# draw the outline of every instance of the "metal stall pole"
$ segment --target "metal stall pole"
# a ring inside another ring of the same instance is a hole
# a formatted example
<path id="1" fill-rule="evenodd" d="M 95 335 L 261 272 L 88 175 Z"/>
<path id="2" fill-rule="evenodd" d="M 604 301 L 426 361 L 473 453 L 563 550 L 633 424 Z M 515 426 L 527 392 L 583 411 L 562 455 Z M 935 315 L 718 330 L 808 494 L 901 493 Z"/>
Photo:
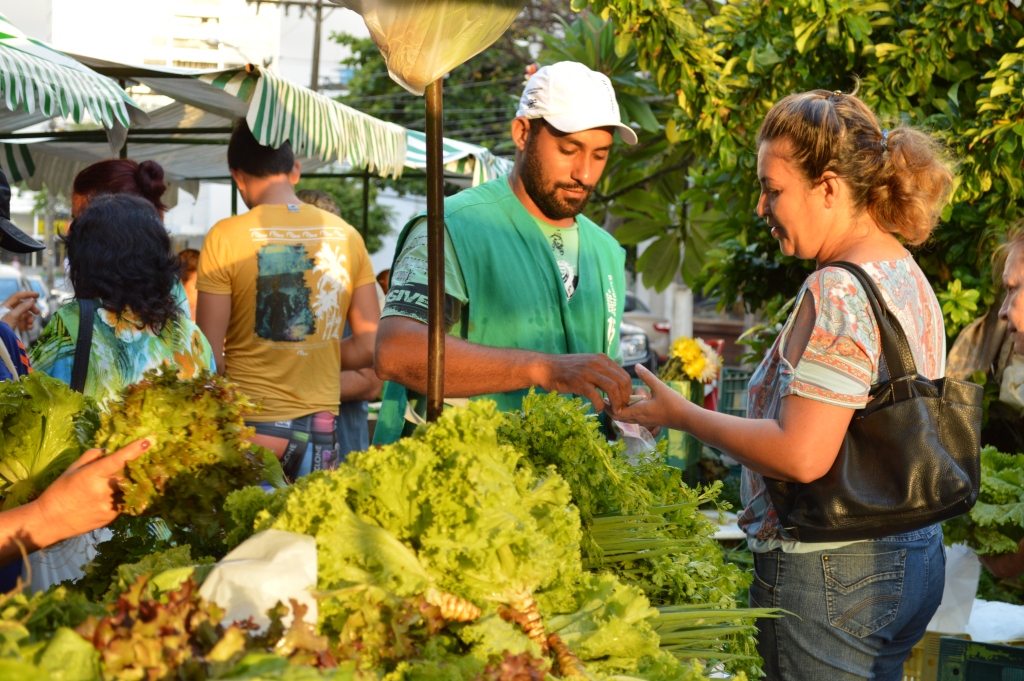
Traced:
<path id="1" fill-rule="evenodd" d="M 368 168 L 363 174 L 362 197 L 362 236 L 365 242 L 368 235 L 368 221 L 369 199 L 369 188 L 370 174 Z"/>
<path id="2" fill-rule="evenodd" d="M 442 156 L 443 152 L 442 116 L 443 112 L 442 102 L 443 80 L 439 78 L 428 86 L 425 93 L 426 111 L 426 182 L 428 235 L 427 242 L 428 260 L 428 345 L 427 380 L 427 420 L 434 421 L 441 415 L 443 408 L 444 386 L 444 355 L 445 333 L 444 322 L 445 288 L 444 233 L 443 206 L 444 201 L 443 186 L 444 180 Z"/>

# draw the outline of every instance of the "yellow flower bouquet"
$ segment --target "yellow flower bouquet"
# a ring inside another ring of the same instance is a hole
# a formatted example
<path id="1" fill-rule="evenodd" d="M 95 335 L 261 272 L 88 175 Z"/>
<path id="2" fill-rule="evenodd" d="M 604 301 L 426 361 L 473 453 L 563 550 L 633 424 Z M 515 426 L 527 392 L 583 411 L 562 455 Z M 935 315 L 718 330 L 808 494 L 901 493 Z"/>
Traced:
<path id="1" fill-rule="evenodd" d="M 704 406 L 705 386 L 717 378 L 721 369 L 722 362 L 716 351 L 700 338 L 679 337 L 670 345 L 668 361 L 659 370 L 659 377 L 670 388 L 698 406 Z M 662 435 L 667 441 L 665 462 L 684 471 L 684 480 L 695 481 L 696 465 L 701 458 L 703 444 L 687 432 L 665 429 Z"/>
<path id="2" fill-rule="evenodd" d="M 722 362 L 716 351 L 700 338 L 680 337 L 672 343 L 669 352 L 669 357 L 665 365 L 659 370 L 659 377 L 663 381 L 694 381 L 704 384 L 712 382 L 717 378 L 722 366 Z"/>

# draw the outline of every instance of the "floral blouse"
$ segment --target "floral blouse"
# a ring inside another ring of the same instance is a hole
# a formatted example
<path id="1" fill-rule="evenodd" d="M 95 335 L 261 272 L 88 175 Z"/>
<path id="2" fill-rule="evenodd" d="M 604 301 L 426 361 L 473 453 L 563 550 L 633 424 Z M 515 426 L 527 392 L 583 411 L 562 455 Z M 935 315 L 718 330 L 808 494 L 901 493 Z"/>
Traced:
<path id="1" fill-rule="evenodd" d="M 182 378 L 190 378 L 203 369 L 215 369 L 210 343 L 187 314 L 181 314 L 158 334 L 141 324 L 128 309 L 119 316 L 100 307 L 95 314 L 93 341 L 84 393 L 103 403 L 119 393 L 125 387 L 139 381 L 145 372 L 167 362 L 176 365 Z M 79 306 L 74 301 L 59 310 L 51 319 L 31 353 L 33 368 L 65 382 L 70 383 L 79 324 Z"/>
<path id="2" fill-rule="evenodd" d="M 867 404 L 871 385 L 879 381 L 880 369 L 884 377 L 878 330 L 866 294 L 852 274 L 843 269 L 826 267 L 811 274 L 803 285 L 791 315 L 776 341 L 749 381 L 748 418 L 777 418 L 783 397 L 793 395 L 858 410 Z M 933 380 L 943 376 L 945 369 L 945 335 L 942 311 L 930 284 L 910 255 L 898 260 L 859 264 L 878 285 L 886 304 L 899 320 L 907 337 L 919 373 Z M 739 526 L 747 533 L 749 548 L 759 553 L 779 548 L 788 552 L 806 552 L 828 549 L 837 545 L 797 543 L 783 531 L 761 475 L 744 467 L 741 488 L 744 509 L 739 517 Z M 783 348 L 803 298 L 812 294 L 816 313 L 815 323 L 806 349 L 794 368 L 783 356 Z"/>

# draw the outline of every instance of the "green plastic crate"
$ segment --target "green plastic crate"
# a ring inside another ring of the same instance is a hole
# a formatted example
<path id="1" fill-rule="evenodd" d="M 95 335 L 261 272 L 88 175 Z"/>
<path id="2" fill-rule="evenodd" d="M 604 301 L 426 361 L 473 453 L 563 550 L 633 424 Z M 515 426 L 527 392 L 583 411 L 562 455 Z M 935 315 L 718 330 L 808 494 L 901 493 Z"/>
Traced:
<path id="1" fill-rule="evenodd" d="M 748 405 L 748 385 L 753 372 L 739 369 L 723 368 L 720 381 L 718 410 L 719 412 L 746 418 Z"/>
<path id="2" fill-rule="evenodd" d="M 968 641 L 956 638 L 942 637 L 940 643 L 938 681 L 1024 681 L 1024 649 L 1010 646 Z"/>

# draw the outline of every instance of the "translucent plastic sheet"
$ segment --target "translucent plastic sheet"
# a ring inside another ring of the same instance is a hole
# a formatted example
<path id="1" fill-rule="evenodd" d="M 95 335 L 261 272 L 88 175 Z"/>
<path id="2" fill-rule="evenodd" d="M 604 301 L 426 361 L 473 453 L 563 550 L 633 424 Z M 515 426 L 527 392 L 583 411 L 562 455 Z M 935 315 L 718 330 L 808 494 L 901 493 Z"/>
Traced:
<path id="1" fill-rule="evenodd" d="M 261 630 L 270 624 L 266 612 L 280 602 L 291 608 L 291 598 L 308 607 L 306 621 L 317 621 L 317 603 L 312 592 L 317 586 L 317 553 L 315 539 L 309 536 L 277 530 L 267 530 L 252 536 L 219 561 L 204 581 L 199 593 L 204 598 L 217 604 L 226 611 L 224 622 L 228 623 L 252 617 Z M 290 612 L 281 621 L 288 627 L 291 623 L 294 614 Z"/>
<path id="2" fill-rule="evenodd" d="M 392 78 L 412 93 L 422 96 L 427 85 L 479 53 L 492 44 L 509 26 L 526 4 L 526 0 L 331 0 L 360 14 L 385 60 Z"/>

